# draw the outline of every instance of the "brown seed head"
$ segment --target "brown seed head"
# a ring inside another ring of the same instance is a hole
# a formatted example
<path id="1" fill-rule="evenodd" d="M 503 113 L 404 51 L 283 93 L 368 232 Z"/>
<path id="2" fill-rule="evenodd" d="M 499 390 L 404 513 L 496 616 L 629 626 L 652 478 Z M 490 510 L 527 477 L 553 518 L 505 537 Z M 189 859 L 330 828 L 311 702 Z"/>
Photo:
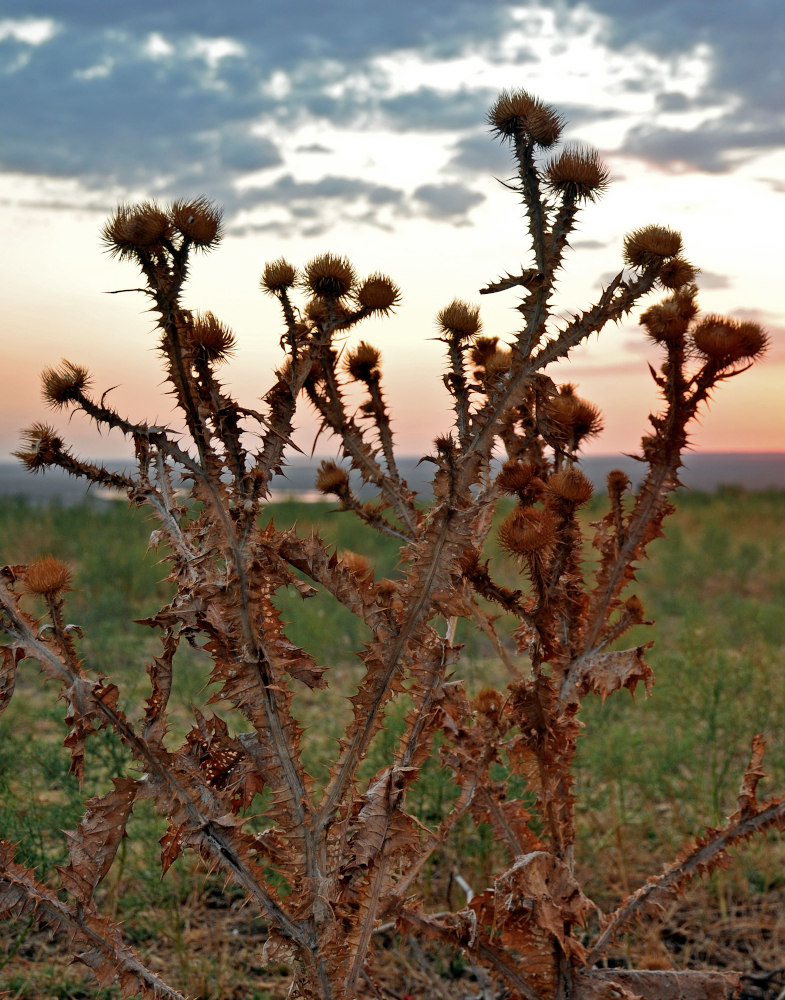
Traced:
<path id="1" fill-rule="evenodd" d="M 595 436 L 601 432 L 603 427 L 600 411 L 590 403 L 575 394 L 572 385 L 561 386 L 560 392 L 547 401 L 544 414 L 549 434 L 561 441 L 575 447 L 584 439 Z"/>
<path id="2" fill-rule="evenodd" d="M 497 100 L 488 113 L 488 120 L 493 130 L 503 137 L 526 139 L 542 147 L 549 147 L 555 144 L 560 138 L 564 125 L 563 119 L 555 110 L 524 90 L 501 91 Z"/>
<path id="3" fill-rule="evenodd" d="M 220 242 L 223 234 L 221 225 L 222 211 L 205 197 L 201 197 L 190 201 L 178 200 L 172 206 L 169 213 L 169 217 L 174 227 L 196 247 L 204 249 L 210 248 Z"/>
<path id="4" fill-rule="evenodd" d="M 70 588 L 72 576 L 68 567 L 53 556 L 49 555 L 40 558 L 28 565 L 25 577 L 25 590 L 30 593 L 48 596 Z"/>
<path id="5" fill-rule="evenodd" d="M 208 311 L 203 314 L 197 314 L 194 318 L 192 326 L 188 329 L 188 338 L 190 345 L 194 347 L 204 359 L 210 362 L 226 361 L 235 350 L 235 338 L 230 328 L 217 319 L 213 313 Z"/>
<path id="6" fill-rule="evenodd" d="M 380 353 L 377 349 L 362 340 L 356 348 L 348 352 L 343 366 L 355 381 L 367 382 L 373 379 L 378 379 L 380 373 L 378 366 L 380 359 Z"/>
<path id="7" fill-rule="evenodd" d="M 494 380 L 503 376 L 509 371 L 512 365 L 512 354 L 511 350 L 496 350 L 485 360 L 485 371 L 486 375 L 489 380 Z"/>
<path id="8" fill-rule="evenodd" d="M 15 457 L 20 459 L 29 471 L 36 472 L 54 463 L 56 459 L 62 452 L 63 442 L 55 430 L 50 426 L 36 422 L 29 428 L 22 432 L 23 438 L 23 447 L 13 453 Z"/>
<path id="9" fill-rule="evenodd" d="M 653 262 L 665 260 L 677 256 L 682 248 L 682 239 L 681 234 L 669 228 L 656 225 L 649 225 L 636 230 L 625 237 L 623 255 L 625 262 L 634 267 L 643 267 Z"/>
<path id="10" fill-rule="evenodd" d="M 497 351 L 498 343 L 498 337 L 478 337 L 470 349 L 469 356 L 473 364 L 479 367 L 484 367 L 488 359 Z"/>
<path id="11" fill-rule="evenodd" d="M 474 702 L 474 708 L 476 712 L 489 720 L 493 725 L 498 726 L 505 701 L 504 695 L 492 688 L 488 687 L 480 690 L 475 697 Z"/>
<path id="12" fill-rule="evenodd" d="M 340 496 L 348 490 L 349 480 L 349 476 L 345 469 L 342 468 L 332 461 L 323 461 L 318 471 L 315 484 L 318 491 L 325 494 L 334 494 Z"/>
<path id="13" fill-rule="evenodd" d="M 625 608 L 630 617 L 635 624 L 642 624 L 645 620 L 645 610 L 642 602 L 637 595 L 633 595 L 625 601 Z"/>
<path id="14" fill-rule="evenodd" d="M 357 302 L 366 312 L 387 314 L 400 303 L 400 288 L 387 276 L 379 273 L 375 273 L 364 280 L 357 292 Z"/>
<path id="15" fill-rule="evenodd" d="M 361 579 L 367 578 L 371 572 L 371 568 L 367 559 L 362 555 L 350 550 L 345 550 L 341 553 L 340 560 L 341 564 L 347 568 L 353 575 Z"/>
<path id="16" fill-rule="evenodd" d="M 742 322 L 715 315 L 708 315 L 700 322 L 693 332 L 693 341 L 696 348 L 707 359 L 723 364 L 730 364 L 744 360 L 751 360 L 763 353 L 767 345 L 767 336 L 759 324 L 751 322 Z"/>
<path id="17" fill-rule="evenodd" d="M 51 407 L 61 407 L 78 400 L 90 383 L 90 377 L 87 369 L 63 359 L 59 368 L 46 368 L 42 374 L 42 394 Z"/>
<path id="18" fill-rule="evenodd" d="M 349 293 L 356 281 L 356 275 L 353 267 L 347 258 L 330 253 L 326 253 L 315 258 L 306 265 L 304 282 L 317 297 L 325 299 L 337 299 Z"/>
<path id="19" fill-rule="evenodd" d="M 697 305 L 692 295 L 679 292 L 661 302 L 651 306 L 640 316 L 640 323 L 646 330 L 647 336 L 656 343 L 677 343 L 684 340 L 690 321 L 697 311 Z"/>
<path id="20" fill-rule="evenodd" d="M 587 147 L 574 146 L 567 148 L 546 167 L 545 174 L 550 187 L 564 195 L 569 201 L 594 201 L 607 188 L 609 181 L 609 171 L 600 158 L 598 151 Z"/>
<path id="21" fill-rule="evenodd" d="M 547 511 L 531 507 L 525 508 L 516 507 L 502 523 L 499 529 L 499 539 L 502 546 L 514 555 L 528 555 L 548 548 L 554 542 L 556 534 L 555 523 L 551 514 Z"/>
<path id="22" fill-rule="evenodd" d="M 473 306 L 455 298 L 451 303 L 440 311 L 437 315 L 437 323 L 442 333 L 455 340 L 467 339 L 474 336 L 480 331 L 482 325 L 479 315 L 479 306 Z"/>
<path id="23" fill-rule="evenodd" d="M 548 477 L 546 484 L 546 492 L 556 499 L 566 501 L 571 504 L 578 505 L 582 504 L 589 500 L 593 493 L 593 486 L 581 470 L 575 466 L 568 466 Z"/>
<path id="24" fill-rule="evenodd" d="M 105 225 L 102 231 L 102 240 L 112 254 L 123 258 L 132 257 L 139 252 L 153 252 L 160 249 L 166 241 L 171 238 L 173 230 L 172 223 L 169 217 L 159 206 L 152 202 L 144 202 L 136 205 L 119 206 L 115 213 Z"/>
<path id="25" fill-rule="evenodd" d="M 681 257 L 674 257 L 664 262 L 659 272 L 658 279 L 662 286 L 669 289 L 679 289 L 687 285 L 693 285 L 699 273 L 699 269 Z"/>
<path id="26" fill-rule="evenodd" d="M 282 257 L 266 264 L 260 282 L 263 289 L 270 294 L 277 294 L 293 285 L 297 278 L 296 268 Z"/>
<path id="27" fill-rule="evenodd" d="M 609 494 L 617 496 L 621 495 L 630 485 L 630 479 L 626 472 L 617 469 L 611 471 L 607 477 L 607 485 Z"/>
<path id="28" fill-rule="evenodd" d="M 502 466 L 497 478 L 497 485 L 505 494 L 516 494 L 525 489 L 530 485 L 536 474 L 534 466 L 530 463 L 513 459 L 505 462 Z"/>

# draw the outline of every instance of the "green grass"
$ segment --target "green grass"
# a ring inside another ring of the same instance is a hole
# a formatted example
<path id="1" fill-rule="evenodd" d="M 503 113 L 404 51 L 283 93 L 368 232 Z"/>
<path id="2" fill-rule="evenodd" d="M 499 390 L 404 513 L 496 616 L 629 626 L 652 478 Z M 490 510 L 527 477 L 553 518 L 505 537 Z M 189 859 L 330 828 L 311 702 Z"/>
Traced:
<path id="1" fill-rule="evenodd" d="M 715 825 L 732 811 L 753 733 L 764 732 L 768 742 L 764 795 L 785 787 L 785 690 L 782 651 L 785 647 L 785 495 L 777 492 L 750 494 L 728 489 L 714 494 L 679 494 L 676 513 L 666 524 L 666 537 L 656 542 L 633 587 L 656 625 L 627 636 L 625 645 L 656 641 L 647 658 L 657 677 L 653 697 L 632 699 L 623 691 L 603 704 L 591 697 L 581 711 L 584 730 L 576 776 L 582 838 L 577 855 L 588 889 L 605 906 L 625 887 L 654 871 L 705 824 Z M 124 709 L 137 716 L 148 691 L 144 663 L 156 650 L 156 633 L 132 621 L 153 614 L 171 595 L 158 554 L 145 551 L 153 524 L 145 513 L 117 502 L 68 507 L 32 507 L 21 501 L 0 502 L 0 559 L 19 564 L 50 552 L 72 564 L 75 590 L 67 599 L 68 619 L 83 627 L 82 652 L 89 666 L 108 674 L 121 688 Z M 58 830 L 77 824 L 84 795 L 101 790 L 102 776 L 128 767 L 126 755 L 101 734 L 88 743 L 88 774 L 92 760 L 98 777 L 81 793 L 68 773 L 68 753 L 61 747 L 63 707 L 29 661 L 20 668 L 19 690 L 0 721 L 0 835 L 20 843 L 19 859 L 45 873 L 66 858 Z M 143 805 L 136 811 L 117 867 L 104 891 L 140 949 L 163 939 L 178 966 L 177 978 L 205 996 L 224 994 L 236 960 L 220 955 L 209 957 L 190 945 L 187 914 L 197 896 L 219 892 L 209 879 L 181 861 L 162 883 L 157 872 L 157 843 L 162 823 Z M 359 680 L 359 663 L 353 654 L 368 636 L 364 627 L 324 592 L 307 601 L 288 591 L 277 596 L 291 636 L 331 668 L 327 676 L 344 696 Z M 325 504 L 284 503 L 270 509 L 277 528 L 295 524 L 302 535 L 315 528 L 340 551 L 350 548 L 367 556 L 380 577 L 397 574 L 397 546 Z M 425 874 L 424 889 L 448 904 L 445 872 L 459 857 L 462 875 L 481 889 L 493 872 L 496 847 L 489 832 L 466 823 L 460 828 L 452 857 L 435 857 Z M 323 711 L 320 692 L 297 695 L 304 721 L 317 720 L 305 739 L 307 764 L 320 777 L 347 708 Z M 764 894 L 785 883 L 776 837 L 745 851 L 738 872 L 746 891 Z M 486 638 L 464 631 L 465 661 L 457 666 L 471 691 L 488 683 L 503 689 L 508 676 Z M 409 805 L 425 823 L 435 823 L 456 792 L 435 754 L 412 792 Z M 181 738 L 191 700 L 202 700 L 210 663 L 204 653 L 185 650 L 172 701 L 176 716 L 174 738 Z M 369 774 L 385 762 L 402 723 L 405 705 L 400 705 L 378 738 L 367 766 Z M 58 992 L 37 982 L 31 993 L 13 982 L 13 996 L 80 996 L 77 986 Z M 585 515 L 588 521 L 602 516 L 599 498 Z M 17 941 L 25 929 L 16 925 L 8 941 Z M 28 751 L 34 733 L 35 754 Z"/>

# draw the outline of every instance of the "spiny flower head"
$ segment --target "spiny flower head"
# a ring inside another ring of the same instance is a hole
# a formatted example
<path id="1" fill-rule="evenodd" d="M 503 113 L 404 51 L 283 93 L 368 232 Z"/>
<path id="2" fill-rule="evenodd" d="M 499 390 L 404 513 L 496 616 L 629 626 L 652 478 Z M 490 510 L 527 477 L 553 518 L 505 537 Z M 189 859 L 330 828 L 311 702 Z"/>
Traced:
<path id="1" fill-rule="evenodd" d="M 593 485 L 579 468 L 571 465 L 564 468 L 550 476 L 546 483 L 546 491 L 553 499 L 566 501 L 570 504 L 580 505 L 588 501 L 593 493 Z"/>
<path id="2" fill-rule="evenodd" d="M 602 429 L 602 421 L 600 411 L 592 404 L 576 395 L 572 384 L 567 383 L 561 386 L 559 392 L 548 400 L 544 408 L 545 430 L 549 436 L 575 447 L 584 439 L 599 434 Z"/>
<path id="3" fill-rule="evenodd" d="M 337 300 L 349 293 L 356 281 L 356 274 L 352 265 L 347 258 L 330 253 L 325 253 L 311 260 L 306 266 L 304 282 L 318 298 Z"/>
<path id="4" fill-rule="evenodd" d="M 90 377 L 87 369 L 63 359 L 59 367 L 46 368 L 42 373 L 42 394 L 51 407 L 61 407 L 78 400 L 90 383 Z"/>
<path id="5" fill-rule="evenodd" d="M 640 317 L 640 324 L 645 327 L 648 337 L 656 343 L 676 343 L 684 339 L 690 322 L 698 312 L 696 298 L 697 290 L 693 284 L 677 290 L 673 295 L 664 300 L 649 307 Z"/>
<path id="6" fill-rule="evenodd" d="M 623 259 L 630 265 L 636 267 L 642 267 L 657 261 L 663 261 L 678 255 L 682 248 L 682 239 L 681 234 L 667 227 L 656 225 L 649 225 L 640 228 L 627 235 L 624 242 Z"/>
<path id="7" fill-rule="evenodd" d="M 361 308 L 367 312 L 387 314 L 400 303 L 400 288 L 388 277 L 380 273 L 374 273 L 363 281 L 356 294 L 357 301 Z"/>
<path id="8" fill-rule="evenodd" d="M 671 289 L 679 289 L 685 286 L 694 284 L 700 270 L 682 257 L 675 257 L 666 261 L 659 270 L 658 279 L 663 287 Z"/>
<path id="9" fill-rule="evenodd" d="M 63 443 L 55 429 L 45 424 L 36 423 L 23 432 L 23 447 L 14 452 L 14 456 L 20 459 L 29 471 L 36 472 L 51 465 L 62 452 Z"/>
<path id="10" fill-rule="evenodd" d="M 550 162 L 546 168 L 545 173 L 548 183 L 552 189 L 559 192 L 570 201 L 594 201 L 607 188 L 609 181 L 609 171 L 600 158 L 598 151 L 591 148 L 574 145 L 565 149 L 558 157 Z"/>
<path id="11" fill-rule="evenodd" d="M 325 494 L 334 494 L 341 496 L 349 487 L 349 476 L 347 471 L 332 461 L 322 461 L 318 471 L 315 484 L 318 491 Z"/>
<path id="12" fill-rule="evenodd" d="M 536 476 L 535 468 L 531 463 L 513 459 L 507 461 L 503 464 L 496 481 L 499 489 L 508 494 L 516 494 L 528 488 Z"/>
<path id="13" fill-rule="evenodd" d="M 29 593 L 37 594 L 45 597 L 50 596 L 70 588 L 72 576 L 68 567 L 53 556 L 47 555 L 36 560 L 28 565 L 25 576 L 25 590 Z"/>
<path id="14" fill-rule="evenodd" d="M 356 348 L 349 351 L 344 362 L 344 367 L 355 381 L 367 382 L 379 378 L 379 368 L 380 352 L 374 347 L 365 342 L 361 341 Z"/>
<path id="15" fill-rule="evenodd" d="M 499 539 L 502 546 L 513 555 L 529 555 L 549 548 L 556 538 L 556 525 L 552 515 L 548 511 L 532 507 L 522 508 L 517 506 L 502 523 L 499 529 Z"/>
<path id="16" fill-rule="evenodd" d="M 221 210 L 205 197 L 201 197 L 189 201 L 185 200 L 178 200 L 170 207 L 169 216 L 174 227 L 191 243 L 198 248 L 207 249 L 217 244 L 223 236 L 221 224 L 222 216 Z"/>
<path id="17" fill-rule="evenodd" d="M 208 311 L 203 314 L 196 314 L 187 332 L 187 338 L 189 345 L 195 348 L 204 359 L 210 362 L 226 361 L 235 349 L 235 336 L 229 327 L 217 319 L 212 312 Z"/>
<path id="18" fill-rule="evenodd" d="M 692 338 L 696 349 L 707 359 L 724 365 L 732 364 L 739 361 L 750 361 L 759 356 L 765 351 L 768 341 L 767 335 L 759 324 L 750 321 L 742 322 L 720 316 L 708 315 L 693 330 Z"/>
<path id="19" fill-rule="evenodd" d="M 437 315 L 437 323 L 442 332 L 447 336 L 457 341 L 470 338 L 477 334 L 482 327 L 478 306 L 473 306 L 461 300 L 454 299 L 450 304 L 442 309 Z"/>
<path id="20" fill-rule="evenodd" d="M 105 225 L 102 231 L 102 240 L 112 255 L 122 258 L 132 258 L 139 252 L 148 253 L 161 249 L 165 242 L 171 238 L 173 231 L 172 221 L 169 215 L 154 202 L 143 202 L 135 205 L 121 205 Z"/>
<path id="21" fill-rule="evenodd" d="M 282 257 L 266 264 L 260 282 L 263 289 L 270 294 L 277 294 L 293 285 L 297 278 L 296 269 Z"/>
<path id="22" fill-rule="evenodd" d="M 505 91 L 501 91 L 497 100 L 488 113 L 488 120 L 493 130 L 503 137 L 527 139 L 542 147 L 550 147 L 558 141 L 563 130 L 564 123 L 562 118 L 555 110 L 524 90 Z"/>

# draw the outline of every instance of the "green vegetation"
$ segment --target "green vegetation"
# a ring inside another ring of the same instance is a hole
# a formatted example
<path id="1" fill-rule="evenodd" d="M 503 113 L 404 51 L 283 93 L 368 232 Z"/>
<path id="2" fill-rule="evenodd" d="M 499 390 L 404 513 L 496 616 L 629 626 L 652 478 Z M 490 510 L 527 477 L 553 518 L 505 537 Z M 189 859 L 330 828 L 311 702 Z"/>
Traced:
<path id="1" fill-rule="evenodd" d="M 593 855 L 578 858 L 595 899 L 607 907 L 652 868 L 651 857 L 666 859 L 706 821 L 718 823 L 732 810 L 754 732 L 767 735 L 766 791 L 785 785 L 785 687 L 782 682 L 782 650 L 785 646 L 785 496 L 777 492 L 750 494 L 727 489 L 714 494 L 679 494 L 676 511 L 634 586 L 655 626 L 637 630 L 636 642 L 656 641 L 648 659 L 657 676 L 653 698 L 589 699 L 580 715 L 587 728 L 576 775 L 584 808 L 580 821 Z M 137 715 L 148 690 L 143 664 L 155 648 L 151 631 L 133 621 L 148 616 L 166 599 L 168 589 L 155 551 L 144 555 L 152 525 L 145 515 L 120 503 L 32 508 L 20 500 L 0 503 L 0 555 L 11 565 L 51 552 L 74 567 L 75 584 L 67 602 L 69 619 L 84 628 L 83 650 L 137 702 L 125 708 Z M 178 860 L 172 876 L 160 883 L 157 858 L 144 856 L 133 831 L 163 825 L 144 804 L 135 811 L 119 872 L 104 888 L 136 948 L 166 954 L 177 979 L 202 996 L 230 997 L 242 979 L 246 996 L 279 995 L 275 985 L 258 986 L 252 944 L 264 935 L 264 926 L 248 927 L 251 918 L 211 891 L 212 878 Z M 53 706 L 32 663 L 20 670 L 20 691 L 0 720 L 0 836 L 20 842 L 19 860 L 44 873 L 66 858 L 59 830 L 78 823 L 83 797 L 68 770 L 68 753 L 62 746 L 62 704 Z M 337 696 L 350 693 L 356 672 L 350 653 L 363 642 L 362 627 L 323 593 L 308 601 L 287 593 L 284 609 L 291 637 L 335 667 Z M 293 524 L 301 535 L 315 526 L 342 552 L 349 548 L 367 557 L 378 577 L 396 575 L 396 544 L 327 505 L 286 502 L 268 509 L 278 528 Z M 2 936 L 0 983 L 17 998 L 78 997 L 81 972 L 46 976 L 46 961 L 23 962 L 30 927 L 13 925 Z M 450 857 L 440 853 L 430 864 L 422 885 L 436 897 L 460 894 L 452 878 L 455 870 L 477 890 L 493 867 L 494 837 L 468 822 L 461 826 Z M 785 888 L 781 838 L 773 835 L 742 854 L 735 878 L 741 892 L 764 895 Z M 509 675 L 485 636 L 468 636 L 467 686 L 472 692 L 490 684 L 503 691 Z M 434 823 L 456 790 L 435 755 L 410 807 L 424 823 Z M 336 704 L 335 719 L 316 718 L 305 694 L 298 711 L 309 729 L 310 763 L 318 778 L 323 741 L 340 733 L 342 705 Z M 217 933 L 218 920 L 225 927 L 242 925 L 244 956 L 193 949 L 199 933 Z M 184 712 L 192 698 L 205 698 L 207 657 L 189 649 L 193 669 L 176 695 Z M 88 774 L 121 773 L 126 763 L 109 741 L 92 740 L 88 752 L 107 758 Z M 369 773 L 386 757 L 403 710 L 378 737 Z M 713 877 L 706 899 L 726 907 L 734 888 L 722 875 Z M 590 521 L 601 516 L 602 499 L 595 499 L 584 516 Z M 203 918 L 211 899 L 224 910 Z M 156 831 L 138 840 L 156 844 Z"/>

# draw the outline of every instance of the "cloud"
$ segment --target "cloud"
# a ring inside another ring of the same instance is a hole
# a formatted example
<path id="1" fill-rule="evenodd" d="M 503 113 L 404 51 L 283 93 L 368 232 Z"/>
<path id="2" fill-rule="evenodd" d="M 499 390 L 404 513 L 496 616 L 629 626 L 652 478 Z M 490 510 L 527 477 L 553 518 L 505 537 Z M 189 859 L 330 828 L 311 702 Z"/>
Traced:
<path id="1" fill-rule="evenodd" d="M 485 196 L 472 190 L 461 183 L 424 184 L 415 190 L 414 197 L 423 204 L 429 217 L 433 219 L 448 219 L 458 224 L 464 224 L 468 221 L 465 216 L 471 209 L 485 200 Z"/>

